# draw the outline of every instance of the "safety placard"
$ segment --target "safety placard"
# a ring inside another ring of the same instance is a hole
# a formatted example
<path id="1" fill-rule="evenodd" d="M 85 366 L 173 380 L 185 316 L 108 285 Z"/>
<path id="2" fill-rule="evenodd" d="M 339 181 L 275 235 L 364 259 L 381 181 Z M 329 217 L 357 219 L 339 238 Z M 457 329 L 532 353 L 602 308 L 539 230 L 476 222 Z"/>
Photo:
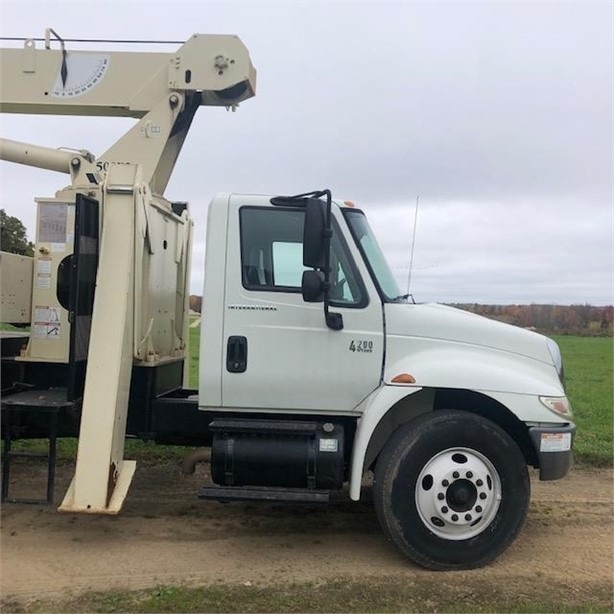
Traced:
<path id="1" fill-rule="evenodd" d="M 323 438 L 319 440 L 319 452 L 338 452 L 338 439 L 325 439 Z"/>
<path id="2" fill-rule="evenodd" d="M 571 433 L 541 433 L 540 452 L 561 452 L 570 450 L 571 446 Z"/>
<path id="3" fill-rule="evenodd" d="M 37 259 L 37 273 L 42 274 L 51 274 L 51 269 L 52 259 L 49 257 L 41 257 Z"/>
<path id="4" fill-rule="evenodd" d="M 35 306 L 34 311 L 34 322 L 32 332 L 32 337 L 40 339 L 59 339 L 61 334 L 60 308 L 52 306 Z"/>
<path id="5" fill-rule="evenodd" d="M 36 280 L 36 284 L 37 288 L 42 289 L 51 289 L 51 267 L 52 261 L 50 257 L 41 257 L 37 259 Z"/>
<path id="6" fill-rule="evenodd" d="M 51 274 L 39 273 L 37 275 L 37 288 L 42 289 L 51 289 Z"/>
<path id="7" fill-rule="evenodd" d="M 39 204 L 38 242 L 62 244 L 66 243 L 67 227 L 67 203 L 48 202 Z"/>

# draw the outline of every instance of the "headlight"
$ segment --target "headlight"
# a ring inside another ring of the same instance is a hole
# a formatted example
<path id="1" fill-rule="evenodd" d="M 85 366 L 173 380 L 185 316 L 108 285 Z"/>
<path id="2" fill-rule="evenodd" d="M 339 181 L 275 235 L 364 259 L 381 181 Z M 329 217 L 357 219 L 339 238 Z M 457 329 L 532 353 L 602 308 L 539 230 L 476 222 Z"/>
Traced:
<path id="1" fill-rule="evenodd" d="M 539 397 L 540 402 L 551 411 L 561 416 L 572 418 L 573 414 L 571 405 L 569 401 L 566 397 Z"/>
<path id="2" fill-rule="evenodd" d="M 564 369 L 563 365 L 562 358 L 558 344 L 551 338 L 547 338 L 547 346 L 558 374 L 560 380 L 563 385 L 565 384 Z"/>

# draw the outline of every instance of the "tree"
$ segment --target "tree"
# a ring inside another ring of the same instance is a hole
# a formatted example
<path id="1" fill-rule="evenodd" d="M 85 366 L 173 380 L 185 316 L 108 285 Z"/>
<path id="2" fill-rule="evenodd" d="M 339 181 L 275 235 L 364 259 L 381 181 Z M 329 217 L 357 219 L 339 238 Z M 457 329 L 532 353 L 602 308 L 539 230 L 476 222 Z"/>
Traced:
<path id="1" fill-rule="evenodd" d="M 0 209 L 0 224 L 1 228 L 0 245 L 2 251 L 23 255 L 32 256 L 34 253 L 34 247 L 33 243 L 27 240 L 26 229 L 22 222 L 18 218 L 7 215 L 4 209 Z"/>

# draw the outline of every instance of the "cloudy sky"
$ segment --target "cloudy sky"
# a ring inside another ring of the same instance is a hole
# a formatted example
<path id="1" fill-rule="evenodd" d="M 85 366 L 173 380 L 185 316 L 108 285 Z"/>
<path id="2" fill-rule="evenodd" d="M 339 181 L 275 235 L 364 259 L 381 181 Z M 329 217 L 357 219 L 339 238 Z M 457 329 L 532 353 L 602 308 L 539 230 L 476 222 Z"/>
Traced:
<path id="1" fill-rule="evenodd" d="M 38 2 L 2 0 L 0 7 L 1 36 L 39 37 L 51 26 L 64 38 L 186 40 L 193 32 L 238 34 L 247 46 L 258 72 L 257 95 L 231 114 L 220 108 L 200 108 L 166 194 L 173 200 L 189 200 L 197 227 L 191 292 L 199 294 L 202 286 L 206 208 L 213 194 L 218 191 L 289 194 L 330 187 L 336 197 L 353 200 L 366 212 L 404 292 L 406 288 L 416 196 L 420 199 L 411 290 L 418 301 L 498 303 L 612 303 L 613 233 L 612 194 L 612 2 L 603 2 L 187 2 Z M 85 148 L 101 154 L 132 124 L 128 119 L 1 115 L 3 137 L 54 147 Z M 34 231 L 34 197 L 53 195 L 68 179 L 60 174 L 1 162 L 0 205 Z M 178 45 L 123 47 L 127 49 L 173 51 Z M 119 46 L 69 44 L 69 49 L 115 49 Z"/>

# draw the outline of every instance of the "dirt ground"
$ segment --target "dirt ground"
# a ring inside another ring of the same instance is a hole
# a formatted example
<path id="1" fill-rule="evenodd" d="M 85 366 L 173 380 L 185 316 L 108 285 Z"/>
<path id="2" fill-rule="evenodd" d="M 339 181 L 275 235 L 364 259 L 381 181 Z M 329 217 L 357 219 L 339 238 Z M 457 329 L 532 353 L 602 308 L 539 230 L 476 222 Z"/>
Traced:
<path id="1" fill-rule="evenodd" d="M 584 595 L 613 581 L 613 475 L 611 469 L 575 469 L 568 478 L 555 482 L 538 482 L 536 474 L 532 475 L 533 495 L 527 524 L 513 546 L 493 564 L 481 570 L 443 574 L 425 571 L 405 559 L 382 535 L 370 499 L 369 488 L 364 502 L 354 503 L 339 495 L 327 508 L 261 504 L 203 502 L 195 497 L 206 480 L 206 466 L 200 466 L 194 476 L 182 476 L 177 463 L 152 464 L 140 462 L 122 514 L 115 516 L 93 516 L 58 513 L 54 507 L 7 504 L 2 507 L 1 542 L 1 597 L 22 600 L 49 598 L 87 590 L 140 589 L 162 585 L 194 586 L 227 583 L 260 585 L 345 578 L 397 578 L 402 582 L 432 576 L 445 582 L 482 581 L 519 590 L 527 583 L 543 585 L 544 598 L 560 585 Z M 14 467 L 14 481 L 44 490 L 43 474 L 37 467 Z M 58 505 L 72 476 L 73 466 L 68 462 L 58 468 L 56 495 Z M 10 495 L 20 494 L 16 484 Z"/>

